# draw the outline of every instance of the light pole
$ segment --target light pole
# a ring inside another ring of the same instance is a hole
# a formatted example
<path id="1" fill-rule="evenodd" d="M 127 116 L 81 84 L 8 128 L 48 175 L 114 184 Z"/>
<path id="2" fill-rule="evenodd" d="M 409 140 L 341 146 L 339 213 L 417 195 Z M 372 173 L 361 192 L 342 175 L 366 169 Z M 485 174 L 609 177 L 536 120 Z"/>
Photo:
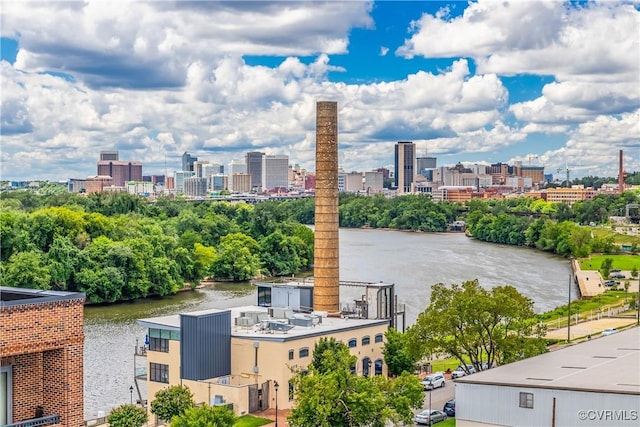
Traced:
<path id="1" fill-rule="evenodd" d="M 569 278 L 568 299 L 568 314 L 567 335 L 567 343 L 570 343 L 570 333 L 571 313 L 571 293 L 572 277 L 570 273 Z"/>
<path id="2" fill-rule="evenodd" d="M 133 387 L 132 384 L 129 388 L 130 394 L 130 404 L 133 404 L 133 396 L 132 398 L 133 392 Z"/>
<path id="3" fill-rule="evenodd" d="M 433 384 L 432 382 L 432 386 L 429 390 L 429 416 L 428 414 L 429 420 L 429 426 L 433 425 L 432 424 L 431 416 L 432 406 L 432 398 Z"/>
<path id="4" fill-rule="evenodd" d="M 278 393 L 279 385 L 277 381 L 274 381 L 275 397 L 275 416 L 276 418 L 275 423 L 275 427 L 279 426 L 278 425 Z"/>

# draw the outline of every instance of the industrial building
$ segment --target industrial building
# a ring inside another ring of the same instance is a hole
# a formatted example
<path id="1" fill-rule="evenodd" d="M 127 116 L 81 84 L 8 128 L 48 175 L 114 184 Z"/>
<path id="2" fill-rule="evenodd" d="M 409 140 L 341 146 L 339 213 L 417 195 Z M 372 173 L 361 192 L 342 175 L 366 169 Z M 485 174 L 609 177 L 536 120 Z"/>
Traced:
<path id="1" fill-rule="evenodd" d="M 640 417 L 640 331 L 638 327 L 578 344 L 461 378 L 456 380 L 456 427 L 472 426 L 638 426 Z"/>

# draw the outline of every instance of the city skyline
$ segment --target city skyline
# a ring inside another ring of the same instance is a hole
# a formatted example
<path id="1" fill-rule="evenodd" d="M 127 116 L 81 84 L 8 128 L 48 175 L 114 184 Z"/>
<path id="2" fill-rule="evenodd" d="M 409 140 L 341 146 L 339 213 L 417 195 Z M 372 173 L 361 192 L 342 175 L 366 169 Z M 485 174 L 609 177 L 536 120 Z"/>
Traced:
<path id="1" fill-rule="evenodd" d="M 618 176 L 618 150 L 624 150 L 626 171 L 640 171 L 640 44 L 638 4 L 626 2 L 563 3 L 558 1 L 480 2 L 260 2 L 50 2 L 2 2 L 2 72 L 1 173 L 3 180 L 51 179 L 58 180 L 94 175 L 99 151 L 119 151 L 122 160 L 141 161 L 146 176 L 179 170 L 183 152 L 226 165 L 252 151 L 289 156 L 290 162 L 312 171 L 315 157 L 315 101 L 337 101 L 340 115 L 339 163 L 345 171 L 392 167 L 396 142 L 415 141 L 417 154 L 437 157 L 439 167 L 459 163 L 515 163 L 542 167 L 561 179 L 567 166 L 573 178 L 587 175 Z"/>

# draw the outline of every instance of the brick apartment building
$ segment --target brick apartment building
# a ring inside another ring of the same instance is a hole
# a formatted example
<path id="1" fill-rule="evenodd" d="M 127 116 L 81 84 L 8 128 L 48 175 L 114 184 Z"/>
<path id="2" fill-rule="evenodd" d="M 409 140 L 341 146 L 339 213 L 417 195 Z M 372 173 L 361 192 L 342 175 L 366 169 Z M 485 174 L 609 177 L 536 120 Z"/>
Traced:
<path id="1" fill-rule="evenodd" d="M 83 347 L 84 343 L 83 320 L 83 307 L 85 295 L 80 293 L 0 287 L 0 424 L 69 426 L 76 427 L 83 426 Z"/>

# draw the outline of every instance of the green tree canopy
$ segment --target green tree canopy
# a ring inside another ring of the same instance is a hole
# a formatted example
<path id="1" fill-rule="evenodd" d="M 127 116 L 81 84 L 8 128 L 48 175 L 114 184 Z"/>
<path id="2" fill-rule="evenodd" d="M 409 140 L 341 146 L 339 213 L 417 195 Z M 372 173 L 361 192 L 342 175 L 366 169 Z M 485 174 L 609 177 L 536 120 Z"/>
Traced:
<path id="1" fill-rule="evenodd" d="M 490 368 L 494 363 L 504 364 L 547 351 L 543 339 L 545 328 L 536 321 L 532 300 L 522 295 L 512 286 L 500 286 L 487 290 L 481 287 L 477 280 L 465 282 L 461 285 L 454 284 L 450 287 L 440 283 L 432 287 L 430 306 L 419 315 L 417 321 L 407 332 L 410 347 L 414 355 L 421 357 L 429 356 L 434 353 L 445 353 L 457 358 L 464 366 L 470 361 L 478 370 L 482 370 L 484 361 Z"/>
<path id="2" fill-rule="evenodd" d="M 233 427 L 237 418 L 231 409 L 229 409 L 225 406 L 209 406 L 205 404 L 199 407 L 194 407 L 186 409 L 184 413 L 173 418 L 170 425 L 172 427 Z"/>
<path id="3" fill-rule="evenodd" d="M 408 345 L 407 335 L 400 332 L 393 328 L 391 328 L 385 333 L 386 341 L 383 349 L 384 359 L 388 369 L 389 375 L 394 376 L 398 376 L 404 372 L 412 373 L 418 360 L 409 350 Z"/>
<path id="4" fill-rule="evenodd" d="M 423 388 L 416 376 L 404 373 L 398 379 L 388 379 L 381 376 L 364 377 L 353 374 L 350 369 L 355 362 L 355 356 L 350 355 L 347 345 L 329 339 L 318 343 L 314 351 L 314 362 L 310 364 L 307 371 L 300 370 L 295 373 L 291 381 L 294 386 L 295 407 L 288 418 L 290 426 L 299 427 L 313 426 L 318 427 L 346 427 L 358 426 L 381 427 L 390 423 L 396 425 L 401 422 L 410 423 L 413 416 L 413 410 L 422 406 L 423 398 Z M 316 350 L 320 356 L 316 358 Z"/>
<path id="5" fill-rule="evenodd" d="M 183 414 L 186 410 L 195 406 L 195 402 L 192 393 L 187 386 L 176 385 L 157 391 L 151 404 L 151 412 L 158 416 L 159 419 L 166 420 L 171 420 L 175 417 Z"/>
<path id="6" fill-rule="evenodd" d="M 107 421 L 111 427 L 140 427 L 148 421 L 148 413 L 142 408 L 136 405 L 128 404 L 124 404 L 112 410 L 108 416 Z"/>

